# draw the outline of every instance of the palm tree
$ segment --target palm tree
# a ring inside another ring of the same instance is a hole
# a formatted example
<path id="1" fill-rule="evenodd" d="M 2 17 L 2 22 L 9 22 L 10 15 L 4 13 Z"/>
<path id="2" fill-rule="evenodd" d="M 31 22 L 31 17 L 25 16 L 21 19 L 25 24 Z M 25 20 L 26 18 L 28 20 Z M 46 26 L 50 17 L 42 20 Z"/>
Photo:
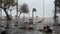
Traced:
<path id="1" fill-rule="evenodd" d="M 20 9 L 20 13 L 24 13 L 23 16 L 23 22 L 25 18 L 25 14 L 29 13 L 28 5 L 24 3 L 25 4 L 22 4 Z"/>
<path id="2" fill-rule="evenodd" d="M 34 12 L 36 12 L 36 8 L 33 8 L 32 11 L 32 23 L 34 20 Z"/>
<path id="3" fill-rule="evenodd" d="M 7 20 L 10 20 L 10 18 L 6 10 L 9 8 L 11 7 L 9 6 L 15 6 L 16 2 L 15 4 L 14 0 L 1 0 L 0 4 L 4 4 L 2 5 L 4 6 L 0 5 L 0 9 L 1 7 L 4 11 L 7 17 Z"/>

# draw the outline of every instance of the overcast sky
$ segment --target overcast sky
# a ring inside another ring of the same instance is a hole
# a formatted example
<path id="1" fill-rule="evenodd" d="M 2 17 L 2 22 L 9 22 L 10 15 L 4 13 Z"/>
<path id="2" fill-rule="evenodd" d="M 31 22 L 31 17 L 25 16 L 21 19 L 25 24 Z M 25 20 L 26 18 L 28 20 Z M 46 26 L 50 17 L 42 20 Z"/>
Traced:
<path id="1" fill-rule="evenodd" d="M 18 0 L 19 5 L 23 4 L 24 3 L 28 4 L 29 9 L 30 11 L 29 16 L 33 15 L 31 13 L 33 8 L 36 8 L 37 10 L 38 11 L 34 13 L 36 17 L 37 16 L 43 16 L 43 0 Z M 44 16 L 53 16 L 54 6 L 54 0 L 44 0 Z M 17 10 L 15 9 L 14 8 L 13 12 L 12 16 L 13 15 L 16 15 L 16 12 L 14 12 L 15 11 Z M 5 15 L 4 13 L 3 15 Z"/>

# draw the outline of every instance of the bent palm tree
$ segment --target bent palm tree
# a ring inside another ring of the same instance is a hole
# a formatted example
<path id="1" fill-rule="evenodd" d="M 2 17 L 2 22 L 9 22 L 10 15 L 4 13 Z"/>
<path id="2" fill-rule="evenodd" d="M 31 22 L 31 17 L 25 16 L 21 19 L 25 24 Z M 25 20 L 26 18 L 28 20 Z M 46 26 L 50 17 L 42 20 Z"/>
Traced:
<path id="1" fill-rule="evenodd" d="M 32 23 L 34 20 L 34 12 L 36 12 L 36 8 L 33 8 L 32 11 Z"/>

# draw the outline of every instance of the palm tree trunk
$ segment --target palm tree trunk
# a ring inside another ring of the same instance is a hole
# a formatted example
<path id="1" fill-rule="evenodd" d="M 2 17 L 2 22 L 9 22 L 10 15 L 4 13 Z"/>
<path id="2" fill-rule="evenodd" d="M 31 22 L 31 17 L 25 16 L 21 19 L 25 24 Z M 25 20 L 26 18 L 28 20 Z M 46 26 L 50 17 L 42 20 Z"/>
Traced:
<path id="1" fill-rule="evenodd" d="M 25 20 L 25 12 L 23 15 L 23 23 Z"/>
<path id="2" fill-rule="evenodd" d="M 7 20 L 10 20 L 10 18 L 5 8 L 4 11 L 7 17 Z"/>
<path id="3" fill-rule="evenodd" d="M 34 12 L 32 10 L 32 24 L 34 20 Z"/>
<path id="4" fill-rule="evenodd" d="M 10 18 L 5 8 L 4 11 L 7 17 L 6 29 L 10 28 L 9 27 L 9 23 L 8 20 L 10 20 Z"/>
<path id="5" fill-rule="evenodd" d="M 18 17 L 18 0 L 17 1 L 17 6 L 16 4 L 17 13 L 16 11 Z"/>
<path id="6" fill-rule="evenodd" d="M 20 18 L 21 13 L 20 11 L 19 16 Z"/>
<path id="7" fill-rule="evenodd" d="M 19 16 L 18 28 L 20 27 L 21 20 L 20 19 L 21 12 L 20 11 Z"/>
<path id="8" fill-rule="evenodd" d="M 21 13 L 20 11 L 19 16 L 20 18 Z M 19 20 L 20 20 L 20 19 L 19 18 Z"/>
<path id="9" fill-rule="evenodd" d="M 55 26 L 57 24 L 56 21 L 56 10 L 57 8 L 55 3 L 55 9 L 54 14 L 54 18 Z"/>
<path id="10" fill-rule="evenodd" d="M 21 13 L 20 11 L 19 16 L 20 18 Z"/>

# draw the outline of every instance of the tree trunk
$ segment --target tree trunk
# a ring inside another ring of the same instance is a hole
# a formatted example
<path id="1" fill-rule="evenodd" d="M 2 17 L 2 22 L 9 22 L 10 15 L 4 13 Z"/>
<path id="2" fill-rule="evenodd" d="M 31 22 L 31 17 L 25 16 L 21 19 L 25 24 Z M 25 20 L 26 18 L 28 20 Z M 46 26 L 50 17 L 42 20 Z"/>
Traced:
<path id="1" fill-rule="evenodd" d="M 19 17 L 20 17 L 21 13 L 20 11 Z M 19 19 L 19 20 L 20 20 L 21 19 Z"/>
<path id="2" fill-rule="evenodd" d="M 8 29 L 9 28 L 9 24 L 10 18 L 5 8 L 4 11 L 7 17 L 6 29 Z"/>
<path id="3" fill-rule="evenodd" d="M 10 29 L 9 28 L 9 26 L 10 18 L 6 10 L 7 9 L 4 9 L 5 15 L 6 13 L 7 20 L 5 21 L 7 21 L 6 25 L 6 29 Z M 10 33 L 8 32 L 7 32 L 8 34 Z M 8 31 L 9 30 L 7 30 L 7 31 Z"/>
<path id="4" fill-rule="evenodd" d="M 21 11 L 19 14 L 18 26 L 19 29 L 21 21 L 21 19 L 20 21 L 21 17 L 20 19 Z"/>
<path id="5" fill-rule="evenodd" d="M 6 10 L 7 9 L 4 9 L 5 15 L 6 13 L 7 20 L 10 20 L 10 18 Z"/>
<path id="6" fill-rule="evenodd" d="M 54 15 L 54 19 L 55 25 L 57 25 L 56 18 L 57 14 L 56 16 L 57 13 L 56 12 L 57 8 L 55 3 L 55 8 Z"/>
<path id="7" fill-rule="evenodd" d="M 34 12 L 32 10 L 32 24 L 34 21 Z"/>
<path id="8" fill-rule="evenodd" d="M 23 21 L 25 21 L 25 12 L 23 15 Z"/>
<path id="9" fill-rule="evenodd" d="M 20 11 L 19 16 L 20 18 L 21 13 Z"/>
<path id="10" fill-rule="evenodd" d="M 12 17 L 12 11 L 10 9 L 10 14 Z"/>

